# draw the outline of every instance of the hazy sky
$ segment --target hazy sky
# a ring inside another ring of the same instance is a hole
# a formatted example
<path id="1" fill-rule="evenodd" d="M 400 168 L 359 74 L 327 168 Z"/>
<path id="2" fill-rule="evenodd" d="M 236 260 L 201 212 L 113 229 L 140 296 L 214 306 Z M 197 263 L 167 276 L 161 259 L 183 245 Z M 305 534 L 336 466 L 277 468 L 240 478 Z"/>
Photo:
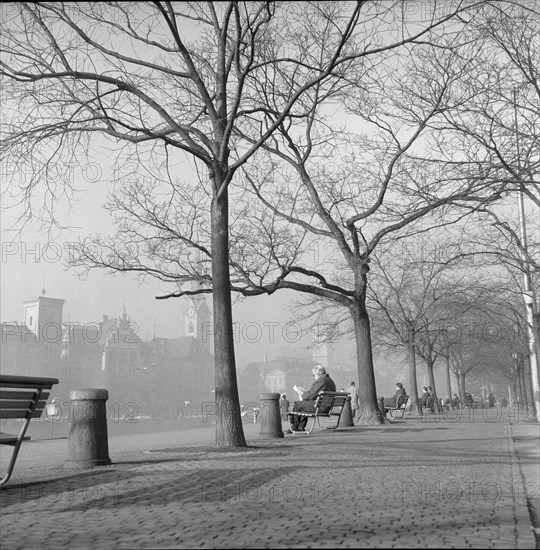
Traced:
<path id="1" fill-rule="evenodd" d="M 157 336 L 172 338 L 184 335 L 184 316 L 187 298 L 156 300 L 155 296 L 171 292 L 176 288 L 148 278 L 144 283 L 139 282 L 133 274 L 109 275 L 103 270 L 94 270 L 85 278 L 80 278 L 74 268 L 67 269 L 65 264 L 70 252 L 70 242 L 97 231 L 112 232 L 111 220 L 102 206 L 113 186 L 106 176 L 107 164 L 102 168 L 101 181 L 91 181 L 97 173 L 96 165 L 89 168 L 78 168 L 76 176 L 79 188 L 86 189 L 77 193 L 68 213 L 64 203 L 58 209 L 60 219 L 69 229 L 48 232 L 40 229 L 37 223 L 27 224 L 20 232 L 10 231 L 16 211 L 3 211 L 1 216 L 2 230 L 2 261 L 0 265 L 0 320 L 22 322 L 22 300 L 38 297 L 44 288 L 48 297 L 65 299 L 63 320 L 82 324 L 99 322 L 103 315 L 118 316 L 125 305 L 127 313 L 138 328 L 137 333 L 145 340 L 151 339 L 155 331 Z M 250 361 L 261 360 L 287 348 L 290 353 L 299 355 L 309 353 L 310 334 L 298 335 L 298 328 L 307 329 L 306 321 L 296 325 L 286 324 L 293 319 L 287 306 L 291 304 L 296 295 L 288 290 L 271 296 L 237 300 L 234 306 L 234 320 L 239 323 L 236 339 L 238 354 L 237 362 L 240 369 Z M 3 165 L 3 175 L 9 176 L 9 167 Z M 207 299 L 211 307 L 211 294 Z"/>

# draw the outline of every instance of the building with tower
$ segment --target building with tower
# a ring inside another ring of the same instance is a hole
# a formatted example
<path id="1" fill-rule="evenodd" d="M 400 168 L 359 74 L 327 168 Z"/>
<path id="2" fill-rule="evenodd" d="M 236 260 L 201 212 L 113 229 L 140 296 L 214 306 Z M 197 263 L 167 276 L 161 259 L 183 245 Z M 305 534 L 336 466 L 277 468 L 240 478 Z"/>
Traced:
<path id="1" fill-rule="evenodd" d="M 204 295 L 195 295 L 190 297 L 188 306 L 185 315 L 185 328 L 186 326 L 185 336 L 194 338 L 200 344 L 206 347 L 209 352 L 212 349 L 211 342 L 213 332 L 212 327 L 211 313 Z"/>
<path id="2" fill-rule="evenodd" d="M 191 415 L 201 414 L 203 402 L 214 401 L 214 361 L 210 349 L 211 313 L 204 297 L 193 297 L 186 308 L 185 335 L 177 338 L 161 338 L 156 336 L 149 342 L 142 341 L 138 333 L 138 325 L 129 318 L 125 307 L 118 317 L 103 316 L 101 321 L 83 324 L 75 322 L 62 322 L 64 300 L 43 295 L 23 302 L 23 322 L 1 323 L 0 357 L 3 374 L 12 374 L 57 377 L 60 381 L 53 391 L 59 402 L 68 401 L 70 390 L 87 387 L 106 388 L 109 392 L 109 404 L 119 416 L 123 414 L 184 415 L 187 411 Z"/>

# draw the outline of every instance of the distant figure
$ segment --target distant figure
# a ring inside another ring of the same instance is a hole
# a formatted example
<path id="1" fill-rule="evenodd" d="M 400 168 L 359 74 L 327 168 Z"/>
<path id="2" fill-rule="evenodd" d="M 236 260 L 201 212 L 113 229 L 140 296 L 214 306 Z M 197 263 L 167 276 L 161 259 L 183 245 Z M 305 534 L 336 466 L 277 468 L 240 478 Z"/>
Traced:
<path id="1" fill-rule="evenodd" d="M 280 412 L 282 420 L 287 420 L 287 413 L 289 412 L 289 408 L 290 402 L 286 399 L 286 394 L 281 394 L 280 401 L 279 400 Z"/>
<path id="2" fill-rule="evenodd" d="M 396 390 L 393 398 L 397 400 L 398 397 L 402 395 L 406 395 L 406 391 L 404 388 L 402 383 L 398 382 L 397 384 L 396 382 Z"/>
<path id="3" fill-rule="evenodd" d="M 503 397 L 501 401 L 501 405 L 504 409 L 505 408 L 508 406 L 508 401 L 506 397 Z"/>
<path id="4" fill-rule="evenodd" d="M 428 397 L 434 397 L 435 395 L 434 391 L 432 387 L 433 386 L 428 386 L 428 390 L 427 388 L 428 393 Z"/>
<path id="5" fill-rule="evenodd" d="M 422 391 L 423 389 L 422 397 L 421 395 L 420 401 L 421 407 L 425 407 L 427 403 L 427 401 L 429 397 L 428 388 L 427 386 L 423 386 Z"/>
<path id="6" fill-rule="evenodd" d="M 454 410 L 456 410 L 460 409 L 460 399 L 458 395 L 457 394 L 453 394 L 452 403 Z"/>
<path id="7" fill-rule="evenodd" d="M 488 397 L 488 404 L 489 408 L 491 408 L 495 407 L 495 399 L 492 393 L 490 393 Z"/>
<path id="8" fill-rule="evenodd" d="M 398 382 L 397 384 L 396 382 L 396 390 L 393 397 L 391 398 L 384 398 L 384 402 L 385 406 L 396 406 L 398 397 L 399 397 L 403 395 L 407 395 L 402 383 Z M 402 404 L 399 408 L 404 408 L 406 404 Z M 388 412 L 387 408 L 384 412 Z"/>
<path id="9" fill-rule="evenodd" d="M 473 397 L 469 392 L 465 392 L 464 398 L 465 402 L 465 406 L 467 406 L 471 408 L 473 408 L 474 404 Z"/>
<path id="10" fill-rule="evenodd" d="M 315 412 L 315 408 L 314 403 L 320 391 L 336 391 L 336 387 L 335 383 L 326 372 L 326 370 L 322 365 L 318 365 L 313 368 L 312 372 L 315 380 L 310 389 L 306 391 L 302 388 L 295 385 L 293 389 L 298 393 L 300 400 L 295 402 L 293 408 L 293 412 Z M 295 415 L 291 415 L 290 418 L 291 425 L 294 431 L 305 431 L 305 427 L 307 423 L 308 417 Z M 285 433 L 294 433 L 291 429 Z M 320 411 L 324 413 L 329 411 Z"/>
<path id="11" fill-rule="evenodd" d="M 354 381 L 351 381 L 350 385 L 346 391 L 350 394 L 351 398 L 351 404 L 352 416 L 354 422 L 356 415 L 359 410 L 359 396 L 358 389 L 356 386 Z"/>

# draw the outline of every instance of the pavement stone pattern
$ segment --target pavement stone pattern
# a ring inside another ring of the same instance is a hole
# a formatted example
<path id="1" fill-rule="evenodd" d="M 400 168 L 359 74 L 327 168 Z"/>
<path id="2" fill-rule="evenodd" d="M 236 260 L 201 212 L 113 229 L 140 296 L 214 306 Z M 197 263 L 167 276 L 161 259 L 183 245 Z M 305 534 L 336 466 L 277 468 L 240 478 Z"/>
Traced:
<path id="1" fill-rule="evenodd" d="M 537 425 L 510 424 L 507 418 L 492 419 L 475 410 L 476 416 L 412 417 L 384 426 L 357 426 L 334 431 L 317 429 L 310 435 L 288 435 L 283 439 L 258 439 L 258 425 L 244 425 L 249 449 L 219 449 L 212 447 L 213 428 L 125 437 L 111 436 L 109 446 L 113 465 L 84 470 L 64 469 L 67 440 L 24 442 L 11 482 L 0 492 L 0 547 L 6 550 L 67 547 L 76 549 L 145 548 L 397 548 L 537 548 L 529 503 L 538 506 L 539 482 L 534 469 L 521 470 L 519 449 L 523 450 L 528 465 L 538 464 Z M 1 446 L 0 464 L 4 469 L 9 455 Z"/>

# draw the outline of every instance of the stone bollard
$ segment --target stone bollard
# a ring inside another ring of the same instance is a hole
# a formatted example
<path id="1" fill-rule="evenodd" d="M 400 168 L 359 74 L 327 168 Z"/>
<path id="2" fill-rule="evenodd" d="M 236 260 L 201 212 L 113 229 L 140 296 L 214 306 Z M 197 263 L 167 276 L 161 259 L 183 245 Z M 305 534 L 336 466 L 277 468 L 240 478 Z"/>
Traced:
<path id="1" fill-rule="evenodd" d="M 352 414 L 351 401 L 350 396 L 346 401 L 341 414 L 338 425 L 339 428 L 352 427 L 354 426 L 353 418 Z"/>
<path id="2" fill-rule="evenodd" d="M 108 398 L 108 391 L 104 389 L 81 389 L 70 391 L 70 427 L 68 443 L 68 454 L 65 468 L 86 468 L 111 464 L 108 448 L 108 435 L 105 404 Z"/>
<path id="3" fill-rule="evenodd" d="M 282 422 L 279 405 L 280 393 L 266 393 L 260 395 L 261 407 L 260 430 L 259 437 L 268 439 L 277 438 L 284 438 L 284 434 L 282 428 Z"/>

